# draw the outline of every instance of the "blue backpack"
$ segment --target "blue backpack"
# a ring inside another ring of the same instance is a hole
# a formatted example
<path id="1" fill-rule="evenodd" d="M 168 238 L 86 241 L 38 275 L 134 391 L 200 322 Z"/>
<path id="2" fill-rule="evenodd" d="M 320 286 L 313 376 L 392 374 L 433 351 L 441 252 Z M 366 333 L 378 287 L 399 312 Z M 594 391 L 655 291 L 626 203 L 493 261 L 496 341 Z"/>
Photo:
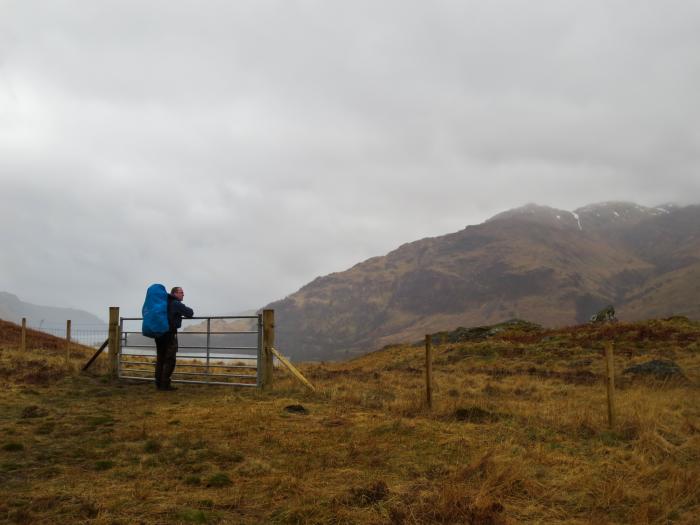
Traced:
<path id="1" fill-rule="evenodd" d="M 153 338 L 162 336 L 170 330 L 168 318 L 168 294 L 163 284 L 154 284 L 148 287 L 142 310 L 143 321 L 142 326 L 142 334 L 147 337 Z"/>

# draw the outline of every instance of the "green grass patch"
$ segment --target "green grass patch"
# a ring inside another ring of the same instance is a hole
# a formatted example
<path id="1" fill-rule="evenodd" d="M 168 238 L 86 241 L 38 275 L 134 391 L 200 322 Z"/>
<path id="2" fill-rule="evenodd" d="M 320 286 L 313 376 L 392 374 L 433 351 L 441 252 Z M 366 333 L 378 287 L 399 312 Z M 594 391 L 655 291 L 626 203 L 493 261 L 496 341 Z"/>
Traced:
<path id="1" fill-rule="evenodd" d="M 200 523 L 205 524 L 210 522 L 207 515 L 204 511 L 197 509 L 193 509 L 187 508 L 179 511 L 176 515 L 178 519 L 187 523 Z"/>
<path id="2" fill-rule="evenodd" d="M 201 485 L 201 478 L 198 476 L 189 476 L 185 478 L 184 483 L 188 485 L 194 486 L 198 486 Z"/>
<path id="3" fill-rule="evenodd" d="M 110 469 L 114 467 L 115 466 L 115 462 L 110 460 L 100 460 L 95 462 L 94 466 L 95 470 L 100 471 L 105 471 Z"/>
<path id="4" fill-rule="evenodd" d="M 225 473 L 217 473 L 210 477 L 207 481 L 206 487 L 218 488 L 232 485 L 232 481 L 229 476 Z"/>
<path id="5" fill-rule="evenodd" d="M 501 416 L 500 415 L 489 411 L 477 406 L 471 406 L 467 407 L 462 407 L 455 409 L 453 416 L 456 420 L 461 421 L 478 424 L 483 423 L 495 422 L 499 420 Z"/>
<path id="6" fill-rule="evenodd" d="M 623 442 L 622 436 L 618 433 L 610 430 L 606 430 L 599 433 L 598 437 L 603 444 L 607 446 L 620 446 Z"/>

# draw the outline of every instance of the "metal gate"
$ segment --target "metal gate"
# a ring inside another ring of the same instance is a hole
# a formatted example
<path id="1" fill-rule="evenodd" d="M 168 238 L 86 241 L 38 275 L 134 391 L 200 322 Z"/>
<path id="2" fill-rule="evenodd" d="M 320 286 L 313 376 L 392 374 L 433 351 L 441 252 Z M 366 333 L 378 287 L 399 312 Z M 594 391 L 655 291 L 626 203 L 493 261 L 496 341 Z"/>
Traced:
<path id="1" fill-rule="evenodd" d="M 176 367 L 172 376 L 172 382 L 250 387 L 261 387 L 260 367 L 263 343 L 262 315 L 255 316 L 234 316 L 194 317 L 190 319 L 183 319 L 183 329 L 177 333 L 179 347 Z M 121 317 L 120 322 L 120 339 L 118 365 L 118 378 L 154 382 L 156 354 L 155 340 L 141 335 L 141 326 L 142 318 L 131 318 Z"/>

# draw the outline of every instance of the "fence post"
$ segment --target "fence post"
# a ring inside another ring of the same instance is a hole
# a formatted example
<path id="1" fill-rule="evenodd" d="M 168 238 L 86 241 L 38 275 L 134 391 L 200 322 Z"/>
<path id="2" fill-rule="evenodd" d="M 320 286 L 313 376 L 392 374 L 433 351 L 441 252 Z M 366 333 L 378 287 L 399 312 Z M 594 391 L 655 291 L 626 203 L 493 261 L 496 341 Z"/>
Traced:
<path id="1" fill-rule="evenodd" d="M 109 307 L 108 346 L 108 350 L 110 366 L 110 376 L 115 379 L 118 377 L 119 355 L 119 307 Z"/>
<path id="2" fill-rule="evenodd" d="M 21 352 L 26 352 L 26 318 L 22 318 L 21 325 L 20 349 Z"/>
<path id="3" fill-rule="evenodd" d="M 262 386 L 263 390 L 269 390 L 272 388 L 273 376 L 273 356 L 271 348 L 273 348 L 275 343 L 275 333 L 274 310 L 266 308 L 263 312 L 263 346 L 261 368 L 262 366 Z"/>
<path id="4" fill-rule="evenodd" d="M 71 333 L 71 320 L 67 320 L 66 323 L 66 353 L 65 357 L 66 361 L 66 364 L 69 365 L 70 361 L 70 355 Z"/>
<path id="5" fill-rule="evenodd" d="M 432 362 L 432 344 L 431 337 L 428 333 L 425 337 L 426 363 L 426 400 L 428 408 L 432 410 L 432 395 L 433 385 Z"/>
<path id="6" fill-rule="evenodd" d="M 613 344 L 610 342 L 605 343 L 606 371 L 607 401 L 608 421 L 609 427 L 613 428 L 615 421 L 614 392 L 615 390 L 614 381 L 614 372 L 613 349 Z"/>

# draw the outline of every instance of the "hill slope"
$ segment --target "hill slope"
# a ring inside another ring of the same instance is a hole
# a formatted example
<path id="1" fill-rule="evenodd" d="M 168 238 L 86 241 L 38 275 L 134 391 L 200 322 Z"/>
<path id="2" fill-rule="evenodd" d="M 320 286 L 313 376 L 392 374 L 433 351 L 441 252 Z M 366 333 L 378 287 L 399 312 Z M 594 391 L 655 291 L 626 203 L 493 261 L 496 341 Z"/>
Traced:
<path id="1" fill-rule="evenodd" d="M 28 348 L 64 352 L 66 347 L 66 340 L 41 331 L 35 330 L 28 328 L 26 338 L 26 344 Z M 11 322 L 0 320 L 0 348 L 19 348 L 21 337 L 21 326 Z M 90 353 L 94 352 L 94 348 L 89 347 L 72 341 L 70 346 L 72 351 L 78 351 Z"/>
<path id="2" fill-rule="evenodd" d="M 267 306 L 277 311 L 278 348 L 297 359 L 336 359 L 393 342 L 414 340 L 426 333 L 457 327 L 496 323 L 515 316 L 548 326 L 562 326 L 583 322 L 605 304 L 615 304 L 620 318 L 630 320 L 678 314 L 700 319 L 700 303 L 696 300 L 700 287 L 700 206 L 646 208 L 635 204 L 615 202 L 587 206 L 572 212 L 530 204 L 495 216 L 487 221 L 455 233 L 405 244 L 385 256 L 372 258 L 345 271 L 318 278 L 288 297 Z"/>

